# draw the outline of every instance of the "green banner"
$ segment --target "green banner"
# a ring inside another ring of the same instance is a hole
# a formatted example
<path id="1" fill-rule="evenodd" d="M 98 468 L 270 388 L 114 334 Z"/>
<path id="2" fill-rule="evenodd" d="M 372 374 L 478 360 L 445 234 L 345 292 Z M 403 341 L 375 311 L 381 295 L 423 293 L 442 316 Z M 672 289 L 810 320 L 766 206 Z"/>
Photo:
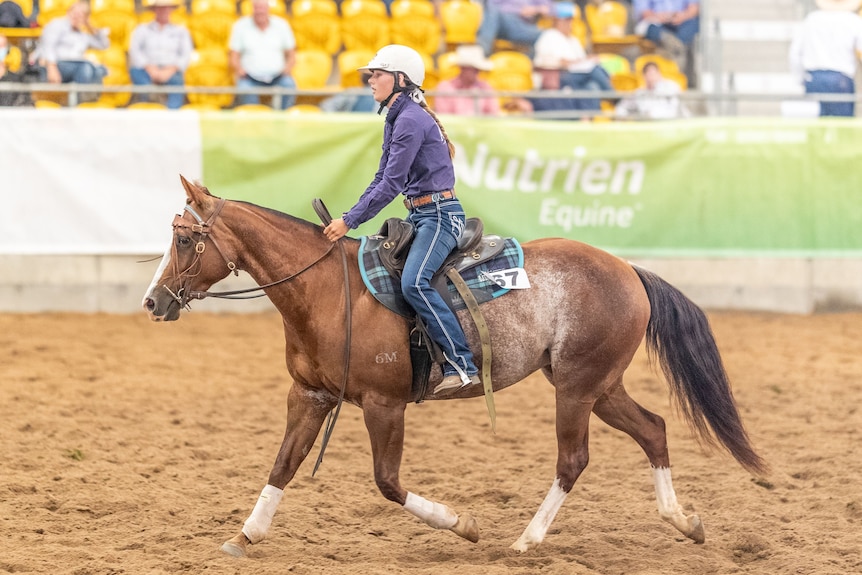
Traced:
<path id="1" fill-rule="evenodd" d="M 862 128 L 855 120 L 711 119 L 648 123 L 597 123 L 446 117 L 442 120 L 456 146 L 456 189 L 468 215 L 482 217 L 486 231 L 525 240 L 553 236 L 577 239 L 628 257 L 671 256 L 740 256 L 845 257 L 862 255 L 862 208 L 859 171 L 853 166 L 862 149 Z M 313 197 L 321 197 L 334 215 L 349 209 L 371 180 L 378 166 L 383 127 L 381 116 L 352 114 L 290 115 L 283 114 L 243 115 L 219 113 L 203 116 L 204 181 L 216 195 L 247 200 L 316 221 L 310 203 Z M 354 236 L 375 233 L 384 217 L 405 214 L 397 200 L 375 219 L 354 232 Z"/>

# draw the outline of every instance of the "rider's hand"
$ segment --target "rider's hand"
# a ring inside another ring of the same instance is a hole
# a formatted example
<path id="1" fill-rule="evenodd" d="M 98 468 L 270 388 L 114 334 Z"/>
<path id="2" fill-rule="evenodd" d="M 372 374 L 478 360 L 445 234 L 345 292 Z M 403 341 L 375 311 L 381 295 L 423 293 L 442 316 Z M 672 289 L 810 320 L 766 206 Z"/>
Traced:
<path id="1" fill-rule="evenodd" d="M 330 224 L 325 227 L 324 233 L 330 241 L 335 242 L 345 235 L 350 230 L 342 218 L 337 218 L 332 220 Z"/>

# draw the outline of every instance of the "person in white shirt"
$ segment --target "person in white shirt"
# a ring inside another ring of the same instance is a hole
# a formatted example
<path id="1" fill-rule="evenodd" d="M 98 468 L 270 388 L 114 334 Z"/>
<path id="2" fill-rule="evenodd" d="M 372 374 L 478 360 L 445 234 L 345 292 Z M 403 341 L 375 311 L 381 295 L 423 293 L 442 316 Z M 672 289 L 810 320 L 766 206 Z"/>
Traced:
<path id="1" fill-rule="evenodd" d="M 171 12 L 179 5 L 179 0 L 153 0 L 148 6 L 154 10 L 155 16 L 153 21 L 137 26 L 131 36 L 129 51 L 129 72 L 132 82 L 136 85 L 159 85 L 180 86 L 184 84 L 184 71 L 188 66 L 193 48 L 191 36 L 187 28 L 170 23 Z M 181 93 L 172 93 L 167 96 L 167 108 L 176 109 L 183 105 L 185 96 Z M 147 95 L 141 95 L 140 101 L 148 101 Z"/>
<path id="2" fill-rule="evenodd" d="M 76 2 L 69 7 L 66 17 L 57 18 L 48 23 L 43 30 L 40 43 L 32 58 L 39 63 L 41 81 L 57 84 L 62 83 L 101 84 L 106 71 L 102 66 L 94 64 L 85 58 L 86 49 L 105 49 L 110 45 L 108 28 L 100 29 L 94 28 L 90 21 L 90 11 L 88 2 Z"/>
<path id="3" fill-rule="evenodd" d="M 292 76 L 292 71 L 295 61 L 295 37 L 287 21 L 282 18 L 271 15 L 268 0 L 252 0 L 252 16 L 240 18 L 233 26 L 229 42 L 229 51 L 230 65 L 234 72 L 238 88 L 263 87 L 278 86 L 291 89 L 296 89 L 296 83 Z M 239 104 L 259 104 L 259 96 L 252 94 L 239 94 Z M 281 97 L 281 110 L 290 107 L 295 101 L 295 95 L 286 95 Z"/>
<path id="4" fill-rule="evenodd" d="M 791 71 L 803 82 L 806 94 L 855 94 L 854 79 L 858 61 L 858 54 L 862 49 L 862 19 L 857 13 L 861 0 L 816 0 L 817 9 L 807 16 L 791 44 L 789 55 Z M 854 101 L 839 102 L 820 101 L 820 116 L 855 116 Z"/>
<path id="5" fill-rule="evenodd" d="M 571 2 L 562 1 L 554 3 L 553 12 L 553 27 L 543 30 L 534 47 L 536 54 L 551 54 L 561 59 L 565 68 L 561 72 L 560 85 L 576 91 L 614 91 L 608 73 L 600 64 L 598 57 L 588 55 L 580 41 L 572 32 L 572 23 L 575 7 Z M 580 98 L 578 102 L 578 109 L 600 110 L 600 99 Z"/>
<path id="6" fill-rule="evenodd" d="M 645 86 L 635 91 L 631 97 L 623 99 L 615 108 L 615 115 L 622 118 L 647 119 L 654 120 L 686 117 L 690 114 L 680 101 L 679 96 L 681 89 L 677 83 L 663 77 L 657 65 L 651 61 L 644 65 L 642 72 Z"/>

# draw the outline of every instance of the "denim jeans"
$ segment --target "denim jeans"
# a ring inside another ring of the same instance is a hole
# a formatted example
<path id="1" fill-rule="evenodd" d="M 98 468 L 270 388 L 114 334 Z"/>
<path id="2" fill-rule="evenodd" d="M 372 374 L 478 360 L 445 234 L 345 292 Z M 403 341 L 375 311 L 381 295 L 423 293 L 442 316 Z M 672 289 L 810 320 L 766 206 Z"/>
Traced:
<path id="1" fill-rule="evenodd" d="M 238 88 L 249 88 L 278 86 L 286 88 L 295 89 L 296 84 L 292 76 L 282 75 L 269 83 L 260 81 L 247 76 L 238 79 L 236 86 Z M 260 100 L 259 96 L 255 94 L 240 94 L 238 97 L 240 105 L 251 104 L 259 104 Z M 285 95 L 281 97 L 281 106 L 272 106 L 275 108 L 285 109 L 290 107 L 294 104 L 296 97 L 293 95 Z"/>
<path id="2" fill-rule="evenodd" d="M 144 68 L 129 68 L 130 77 L 134 85 L 153 85 L 152 79 Z M 185 98 L 185 94 L 179 93 L 168 94 L 166 104 L 169 109 L 178 109 L 184 104 Z M 184 81 L 182 72 L 178 71 L 163 85 L 172 86 L 180 86 L 184 85 Z M 149 101 L 149 94 L 140 94 L 138 98 L 142 101 Z"/>
<path id="3" fill-rule="evenodd" d="M 62 83 L 97 84 L 101 84 L 103 78 L 107 72 L 104 67 L 95 65 L 88 61 L 83 60 L 79 61 L 58 61 L 57 65 L 61 78 Z M 47 71 L 44 67 L 40 67 L 40 81 L 44 82 L 47 81 Z"/>
<path id="4" fill-rule="evenodd" d="M 477 32 L 476 42 L 481 45 L 487 56 L 493 53 L 494 40 L 498 38 L 518 44 L 528 45 L 532 56 L 532 48 L 542 31 L 534 24 L 525 20 L 517 14 L 501 12 L 487 0 L 484 5 L 485 12 L 480 26 Z"/>
<path id="5" fill-rule="evenodd" d="M 561 86 L 570 88 L 577 91 L 587 90 L 604 91 L 613 91 L 609 76 L 606 70 L 600 66 L 596 66 L 589 72 L 562 72 L 560 80 Z M 576 101 L 578 110 L 594 110 L 596 111 L 601 109 L 601 103 L 599 99 L 585 98 L 580 98 Z"/>
<path id="6" fill-rule="evenodd" d="M 699 32 L 699 16 L 685 21 L 678 25 L 665 24 L 661 25 L 650 24 L 645 37 L 654 43 L 661 44 L 660 36 L 662 30 L 669 32 L 678 38 L 681 42 L 690 47 L 695 37 Z"/>
<path id="7" fill-rule="evenodd" d="M 469 375 L 478 373 L 463 331 L 456 317 L 430 282 L 432 277 L 456 246 L 465 226 L 465 215 L 459 201 L 452 199 L 437 202 L 412 210 L 407 219 L 417 231 L 405 262 L 401 283 L 403 295 L 425 324 L 430 336 L 442 349 L 447 359 Z M 444 376 L 457 373 L 456 367 L 445 363 L 443 369 Z"/>
<path id="8" fill-rule="evenodd" d="M 826 70 L 806 71 L 805 82 L 805 93 L 855 94 L 855 87 L 853 79 L 839 72 Z M 854 102 L 828 102 L 820 101 L 820 116 L 855 116 Z"/>

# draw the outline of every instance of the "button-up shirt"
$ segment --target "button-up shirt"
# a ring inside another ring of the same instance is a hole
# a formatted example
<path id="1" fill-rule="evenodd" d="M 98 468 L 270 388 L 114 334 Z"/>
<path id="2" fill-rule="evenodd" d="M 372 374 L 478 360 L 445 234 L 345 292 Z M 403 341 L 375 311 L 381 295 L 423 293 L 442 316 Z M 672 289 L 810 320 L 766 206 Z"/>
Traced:
<path id="1" fill-rule="evenodd" d="M 434 90 L 440 93 L 434 99 L 434 110 L 440 114 L 450 114 L 466 116 L 486 115 L 495 116 L 501 114 L 497 97 L 478 97 L 467 94 L 447 96 L 442 94 L 449 91 L 494 92 L 493 88 L 486 81 L 478 80 L 471 86 L 465 86 L 461 79 L 457 77 L 451 80 L 440 82 Z"/>
<path id="2" fill-rule="evenodd" d="M 83 60 L 87 49 L 91 48 L 98 49 L 109 48 L 108 28 L 97 30 L 95 34 L 89 34 L 83 31 L 74 29 L 68 17 L 61 17 L 53 20 L 44 27 L 38 52 L 39 57 L 49 63 L 55 63 L 59 61 Z"/>
<path id="3" fill-rule="evenodd" d="M 401 93 L 389 109 L 384 128 L 383 151 L 378 170 L 373 180 L 354 207 L 344 214 L 343 219 L 347 226 L 353 229 L 374 217 L 400 193 L 408 197 L 416 197 L 428 193 L 454 189 L 455 182 L 454 169 L 447 144 L 435 120 L 405 93 Z"/>
<path id="4" fill-rule="evenodd" d="M 143 68 L 150 65 L 165 67 L 172 66 L 184 71 L 189 63 L 193 48 L 191 37 L 188 31 L 185 27 L 169 23 L 163 26 L 155 21 L 137 26 L 132 34 L 129 49 L 129 65 L 133 68 Z"/>
<path id="5" fill-rule="evenodd" d="M 229 49 L 240 54 L 240 63 L 244 71 L 251 77 L 262 82 L 269 82 L 284 73 L 286 63 L 285 52 L 296 48 L 295 36 L 287 21 L 275 16 L 270 16 L 268 27 L 264 31 L 257 27 L 251 15 L 239 19 L 233 26 L 229 42 Z"/>

